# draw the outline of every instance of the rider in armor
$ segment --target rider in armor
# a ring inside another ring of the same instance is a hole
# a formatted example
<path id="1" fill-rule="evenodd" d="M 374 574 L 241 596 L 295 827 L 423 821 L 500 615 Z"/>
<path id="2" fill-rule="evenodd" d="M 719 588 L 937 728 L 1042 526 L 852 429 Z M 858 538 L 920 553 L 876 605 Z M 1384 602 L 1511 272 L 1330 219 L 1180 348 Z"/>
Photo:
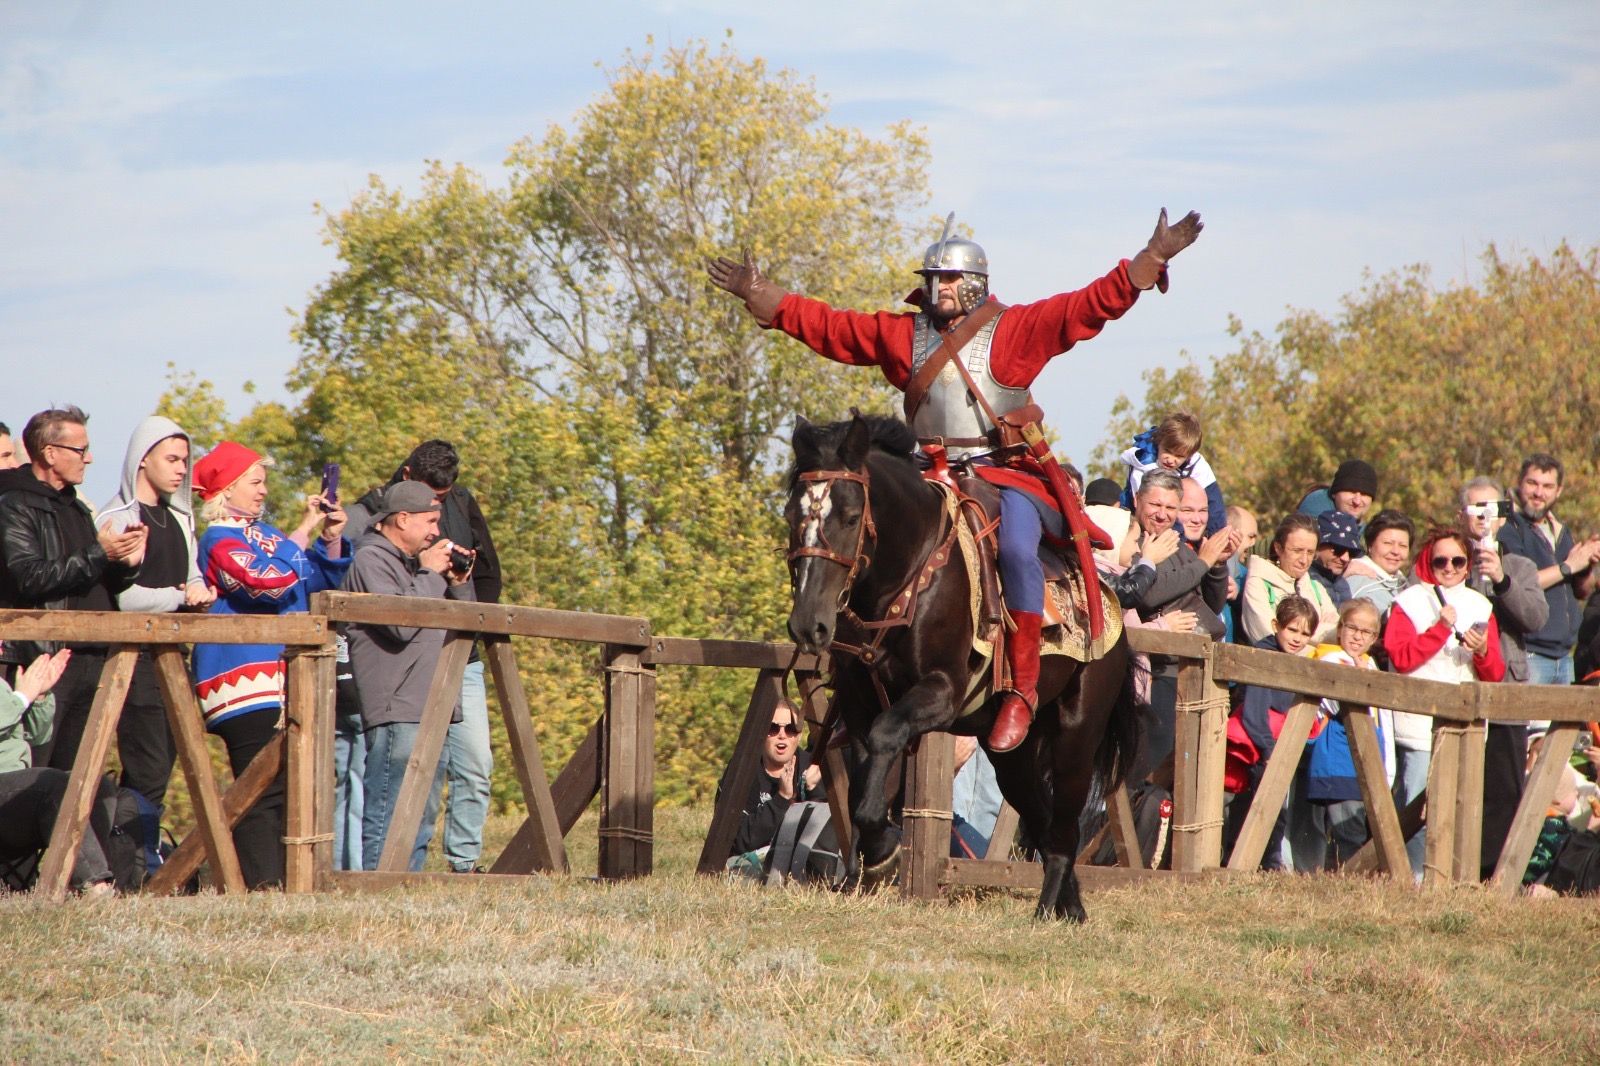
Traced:
<path id="1" fill-rule="evenodd" d="M 1195 241 L 1203 225 L 1194 211 L 1170 226 L 1164 208 L 1146 247 L 1082 289 L 1007 308 L 990 295 L 988 261 L 983 249 L 972 241 L 946 234 L 926 251 L 919 271 L 924 283 L 905 299 L 916 311 L 860 313 L 784 291 L 763 276 L 747 251 L 741 264 L 722 257 L 707 264 L 712 283 L 741 298 L 762 327 L 778 329 L 830 359 L 850 365 L 879 367 L 888 382 L 907 394 L 907 419 L 925 451 L 939 453 L 1001 489 L 998 567 L 1015 633 L 1005 646 L 1012 686 L 1004 695 L 987 746 L 994 752 L 1010 751 L 1026 737 L 1036 704 L 1044 578 L 1037 552 L 1044 532 L 1060 538 L 1065 532 L 1060 505 L 1045 480 L 1013 451 L 1001 451 L 994 420 L 1033 402 L 1029 388 L 1051 358 L 1092 337 L 1134 305 L 1141 291 L 1157 286 L 1167 291 L 1167 261 Z M 938 350 L 952 338 L 959 345 L 953 359 Z M 935 359 L 943 365 L 922 375 L 918 372 Z"/>

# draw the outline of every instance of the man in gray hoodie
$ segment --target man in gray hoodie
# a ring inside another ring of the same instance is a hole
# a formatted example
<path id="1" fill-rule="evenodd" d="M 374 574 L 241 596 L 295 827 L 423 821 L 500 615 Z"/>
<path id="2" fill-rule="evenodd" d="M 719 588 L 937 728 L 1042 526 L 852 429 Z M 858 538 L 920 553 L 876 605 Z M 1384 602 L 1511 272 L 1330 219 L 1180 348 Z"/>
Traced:
<path id="1" fill-rule="evenodd" d="M 442 629 L 356 623 L 347 630 L 352 668 L 360 698 L 366 753 L 362 831 L 364 868 L 376 869 L 445 637 Z M 344 584 L 345 591 L 429 598 L 471 599 L 471 567 L 452 569 L 452 549 L 467 553 L 439 534 L 440 505 L 430 487 L 417 481 L 400 481 L 386 489 L 373 515 L 374 523 L 356 544 L 353 562 Z M 445 767 L 440 759 L 411 859 L 410 870 L 421 871 L 438 809 Z"/>
<path id="2" fill-rule="evenodd" d="M 172 419 L 152 414 L 135 427 L 125 454 L 119 492 L 99 510 L 95 527 L 115 533 L 142 527 L 147 533 L 144 559 L 135 582 L 115 595 L 118 610 L 130 612 L 164 613 L 184 610 L 205 611 L 216 597 L 202 578 L 196 560 L 194 520 L 191 501 L 190 439 Z M 146 650 L 139 655 L 118 727 L 118 748 L 122 769 L 121 784 L 145 795 L 153 805 L 161 808 L 176 756 L 152 656 Z"/>

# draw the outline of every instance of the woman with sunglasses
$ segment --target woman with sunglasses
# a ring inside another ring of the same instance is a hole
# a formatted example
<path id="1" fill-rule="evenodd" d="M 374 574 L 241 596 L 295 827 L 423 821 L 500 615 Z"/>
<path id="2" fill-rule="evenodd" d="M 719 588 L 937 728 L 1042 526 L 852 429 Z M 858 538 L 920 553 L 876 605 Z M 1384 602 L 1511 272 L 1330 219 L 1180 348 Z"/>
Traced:
<path id="1" fill-rule="evenodd" d="M 755 775 L 729 857 L 764 849 L 772 843 L 791 803 L 825 800 L 820 766 L 813 764 L 809 755 L 800 745 L 801 724 L 795 707 L 785 699 L 774 709 L 762 751 L 761 772 Z M 732 777 L 731 766 L 723 781 Z"/>
<path id="2" fill-rule="evenodd" d="M 1382 638 L 1395 671 L 1415 677 L 1444 682 L 1500 681 L 1505 673 L 1498 628 L 1490 601 L 1469 586 L 1471 542 L 1466 534 L 1453 528 L 1433 531 L 1420 547 L 1414 570 L 1419 582 L 1397 596 Z M 1431 754 L 1432 718 L 1395 711 L 1396 778 L 1394 799 L 1401 808 L 1425 791 Z M 1426 828 L 1406 844 L 1414 875 L 1421 879 Z"/>

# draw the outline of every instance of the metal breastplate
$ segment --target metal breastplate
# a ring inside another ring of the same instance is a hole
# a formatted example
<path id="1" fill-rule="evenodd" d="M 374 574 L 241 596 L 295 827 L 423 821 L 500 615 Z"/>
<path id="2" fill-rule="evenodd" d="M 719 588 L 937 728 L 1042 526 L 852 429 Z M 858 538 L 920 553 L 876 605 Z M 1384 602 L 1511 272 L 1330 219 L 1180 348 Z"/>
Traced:
<path id="1" fill-rule="evenodd" d="M 981 406 L 970 393 L 964 379 L 951 360 L 943 367 L 930 387 L 910 426 L 918 438 L 976 438 L 986 436 L 994 427 Z M 984 398 L 999 415 L 1032 402 L 1029 389 L 1004 387 L 994 379 L 990 369 L 990 346 L 1002 312 L 980 329 L 958 354 Z M 926 313 L 918 313 L 914 332 L 912 370 L 913 377 L 927 360 L 938 336 L 931 319 Z M 947 446 L 950 458 L 962 458 L 991 451 L 992 445 L 980 446 Z"/>

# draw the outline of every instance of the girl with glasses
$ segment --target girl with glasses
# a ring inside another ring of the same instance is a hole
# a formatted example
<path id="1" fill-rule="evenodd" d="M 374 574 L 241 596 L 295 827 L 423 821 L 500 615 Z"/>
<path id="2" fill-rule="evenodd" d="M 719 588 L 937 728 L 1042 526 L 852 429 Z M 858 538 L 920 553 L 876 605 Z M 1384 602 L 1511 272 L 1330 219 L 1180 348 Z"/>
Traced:
<path id="1" fill-rule="evenodd" d="M 1414 569 L 1418 582 L 1397 596 L 1382 638 L 1395 671 L 1415 677 L 1444 682 L 1501 681 L 1505 674 L 1499 632 L 1490 601 L 1469 586 L 1471 542 L 1466 534 L 1454 528 L 1433 531 L 1420 547 Z M 1396 771 L 1395 802 L 1402 808 L 1425 791 L 1431 753 L 1432 719 L 1427 716 L 1395 712 Z M 1426 828 L 1409 841 L 1407 847 L 1414 876 L 1421 878 Z"/>

